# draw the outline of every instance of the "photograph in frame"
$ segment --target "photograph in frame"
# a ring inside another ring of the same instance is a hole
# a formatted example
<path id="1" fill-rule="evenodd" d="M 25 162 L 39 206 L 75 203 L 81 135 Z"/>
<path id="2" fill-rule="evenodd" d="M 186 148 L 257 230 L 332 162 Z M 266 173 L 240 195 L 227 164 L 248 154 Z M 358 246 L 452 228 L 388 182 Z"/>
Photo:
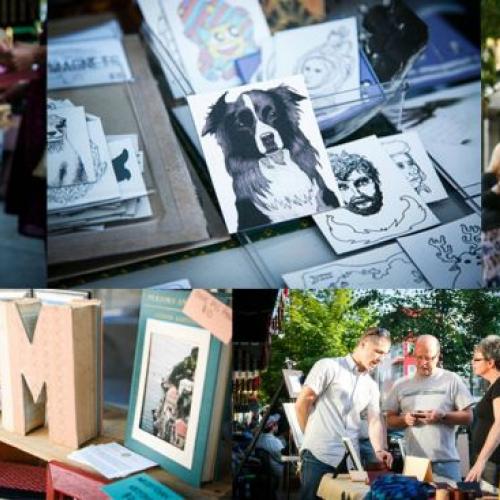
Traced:
<path id="1" fill-rule="evenodd" d="M 143 291 L 125 440 L 126 447 L 157 463 L 170 474 L 195 487 L 200 487 L 203 482 L 210 481 L 219 476 L 216 467 L 219 459 L 221 432 L 228 384 L 230 359 L 224 354 L 230 350 L 209 331 L 182 311 L 192 291 L 186 290 L 159 290 L 151 289 Z M 227 302 L 230 296 L 216 294 L 219 301 Z"/>

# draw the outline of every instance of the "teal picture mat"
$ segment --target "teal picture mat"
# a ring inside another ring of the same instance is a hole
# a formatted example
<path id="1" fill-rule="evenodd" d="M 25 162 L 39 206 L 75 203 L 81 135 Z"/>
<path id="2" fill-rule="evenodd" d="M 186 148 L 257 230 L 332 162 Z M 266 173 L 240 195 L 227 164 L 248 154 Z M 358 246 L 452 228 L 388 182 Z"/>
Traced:
<path id="1" fill-rule="evenodd" d="M 152 319 L 194 327 L 202 328 L 181 311 L 191 291 L 172 291 L 144 290 L 141 303 L 136 350 L 125 439 L 125 446 L 138 453 L 156 462 L 169 473 L 178 477 L 190 485 L 197 487 L 201 485 L 203 470 L 212 414 L 214 397 L 217 386 L 217 379 L 221 349 L 221 342 L 211 335 L 199 418 L 197 434 L 195 439 L 193 460 L 191 470 L 183 466 L 132 437 L 132 427 L 136 409 L 142 358 L 144 346 L 145 330 L 147 320 Z"/>

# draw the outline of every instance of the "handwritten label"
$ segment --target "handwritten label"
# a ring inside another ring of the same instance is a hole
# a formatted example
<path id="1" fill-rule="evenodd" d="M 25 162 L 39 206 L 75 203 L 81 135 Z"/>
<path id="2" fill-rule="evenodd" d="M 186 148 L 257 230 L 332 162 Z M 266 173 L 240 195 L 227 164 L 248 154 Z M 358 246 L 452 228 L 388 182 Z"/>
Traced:
<path id="1" fill-rule="evenodd" d="M 183 309 L 183 313 L 196 322 L 208 330 L 220 340 L 227 344 L 231 341 L 232 335 L 232 309 L 205 290 L 201 289 L 194 289 L 191 293 Z"/>

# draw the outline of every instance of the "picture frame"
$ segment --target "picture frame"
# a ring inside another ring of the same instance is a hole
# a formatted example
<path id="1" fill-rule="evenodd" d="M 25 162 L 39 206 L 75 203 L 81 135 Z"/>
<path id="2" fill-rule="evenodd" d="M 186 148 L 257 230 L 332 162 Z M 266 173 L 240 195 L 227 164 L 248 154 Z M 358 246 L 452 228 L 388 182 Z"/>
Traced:
<path id="1" fill-rule="evenodd" d="M 287 369 L 283 369 L 282 372 L 286 387 L 290 398 L 296 400 L 302 388 L 302 385 L 299 379 L 303 376 L 303 372 L 299 370 Z"/>
<path id="2" fill-rule="evenodd" d="M 220 419 L 215 416 L 221 413 L 216 409 L 221 406 L 217 393 L 221 391 L 219 376 L 221 358 L 223 350 L 222 342 L 183 313 L 182 309 L 191 291 L 186 290 L 164 291 L 150 289 L 143 292 L 129 408 L 124 446 L 156 462 L 166 470 L 192 486 L 199 487 L 202 482 L 213 479 L 213 465 L 218 448 L 213 444 L 220 436 Z"/>
<path id="3" fill-rule="evenodd" d="M 360 457 L 353 443 L 351 438 L 347 437 L 343 437 L 342 439 L 344 446 L 354 465 L 357 471 L 364 471 L 363 465 L 362 465 Z"/>

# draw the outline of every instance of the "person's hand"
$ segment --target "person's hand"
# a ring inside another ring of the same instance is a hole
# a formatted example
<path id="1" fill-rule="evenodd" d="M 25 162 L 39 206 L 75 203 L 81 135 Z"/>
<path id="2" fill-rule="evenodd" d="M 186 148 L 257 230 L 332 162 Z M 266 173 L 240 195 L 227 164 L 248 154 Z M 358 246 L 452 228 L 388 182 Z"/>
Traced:
<path id="1" fill-rule="evenodd" d="M 385 450 L 377 450 L 379 451 L 375 451 L 376 458 L 381 462 L 385 464 L 389 470 L 392 466 L 393 460 L 392 454 Z"/>
<path id="2" fill-rule="evenodd" d="M 37 61 L 40 48 L 37 44 L 16 44 L 12 50 L 12 59 L 11 66 L 13 70 L 18 71 L 26 71 L 31 70 L 33 66 Z"/>
<path id="3" fill-rule="evenodd" d="M 423 417 L 418 419 L 420 423 L 425 424 L 423 425 L 440 423 L 446 414 L 444 411 L 440 410 L 429 410 L 431 411 L 419 412 L 422 413 Z"/>
<path id="4" fill-rule="evenodd" d="M 473 481 L 480 481 L 483 472 L 485 467 L 486 462 L 479 460 L 477 460 L 473 467 L 470 470 L 465 479 L 466 482 Z"/>
<path id="5" fill-rule="evenodd" d="M 404 415 L 404 421 L 407 426 L 411 427 L 417 424 L 417 418 L 413 416 L 410 412 L 409 412 Z"/>

